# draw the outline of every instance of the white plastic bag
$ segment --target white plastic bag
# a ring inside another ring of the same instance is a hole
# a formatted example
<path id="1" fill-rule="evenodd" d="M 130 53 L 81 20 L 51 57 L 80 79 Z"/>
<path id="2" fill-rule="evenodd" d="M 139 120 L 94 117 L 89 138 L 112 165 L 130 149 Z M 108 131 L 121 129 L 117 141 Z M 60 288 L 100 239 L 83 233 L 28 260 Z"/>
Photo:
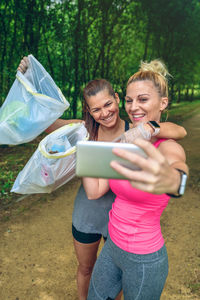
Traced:
<path id="1" fill-rule="evenodd" d="M 33 55 L 28 55 L 29 65 L 25 75 L 18 71 L 16 75 L 16 78 L 0 110 L 0 144 L 8 144 L 15 145 L 31 141 L 35 138 L 47 128 L 57 119 L 58 119 L 69 106 L 69 104 L 51 77 L 39 62 L 35 59 Z"/>
<path id="2" fill-rule="evenodd" d="M 76 154 L 76 143 L 79 141 L 88 139 L 89 136 L 85 127 L 82 123 L 72 123 L 64 126 L 56 130 L 47 136 L 40 142 L 38 147 L 23 169 L 18 175 L 11 190 L 13 192 L 22 194 L 45 193 L 49 193 L 61 186 L 70 180 L 75 176 Z"/>

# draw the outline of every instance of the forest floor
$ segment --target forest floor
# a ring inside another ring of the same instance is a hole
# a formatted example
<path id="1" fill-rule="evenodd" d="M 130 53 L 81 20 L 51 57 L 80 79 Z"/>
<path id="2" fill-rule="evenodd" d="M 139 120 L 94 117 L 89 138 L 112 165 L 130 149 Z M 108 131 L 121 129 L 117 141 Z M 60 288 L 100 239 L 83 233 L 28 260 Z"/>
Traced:
<path id="1" fill-rule="evenodd" d="M 0 300 L 77 300 L 76 279 L 76 271 L 77 263 L 74 251 L 71 230 L 71 222 L 73 206 L 73 201 L 80 183 L 79 179 L 75 178 L 69 183 L 49 195 L 35 195 L 19 199 L 22 201 L 14 203 L 10 208 L 1 210 L 0 215 L 1 219 L 0 224 Z M 171 200 L 161 219 L 162 230 L 166 243 L 169 259 L 169 275 L 162 295 L 161 300 L 195 300 L 200 299 L 200 195 L 200 180 L 199 176 L 200 164 L 199 154 L 200 144 L 200 109 L 182 123 L 189 135 L 181 143 L 187 152 L 187 159 L 190 169 L 190 176 L 185 195 L 181 198 Z"/>

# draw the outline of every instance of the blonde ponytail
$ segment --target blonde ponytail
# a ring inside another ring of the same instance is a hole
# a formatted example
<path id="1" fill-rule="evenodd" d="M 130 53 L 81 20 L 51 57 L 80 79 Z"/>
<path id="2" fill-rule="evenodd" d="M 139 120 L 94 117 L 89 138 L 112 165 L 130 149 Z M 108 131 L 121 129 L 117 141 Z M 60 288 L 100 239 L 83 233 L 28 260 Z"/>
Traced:
<path id="1" fill-rule="evenodd" d="M 166 78 L 167 76 L 171 76 L 167 69 L 167 68 L 163 61 L 156 59 L 154 60 L 153 60 L 149 63 L 141 61 L 140 67 L 139 71 L 145 72 L 146 71 L 151 71 L 157 73 L 162 76 Z"/>
<path id="2" fill-rule="evenodd" d="M 145 62 L 141 62 L 139 71 L 130 77 L 128 81 L 127 86 L 132 83 L 136 81 L 141 81 L 148 80 L 152 81 L 155 86 L 157 89 L 161 97 L 168 97 L 168 77 L 171 76 L 167 69 L 166 65 L 160 60 L 156 59 L 154 60 L 153 60 L 149 63 Z"/>

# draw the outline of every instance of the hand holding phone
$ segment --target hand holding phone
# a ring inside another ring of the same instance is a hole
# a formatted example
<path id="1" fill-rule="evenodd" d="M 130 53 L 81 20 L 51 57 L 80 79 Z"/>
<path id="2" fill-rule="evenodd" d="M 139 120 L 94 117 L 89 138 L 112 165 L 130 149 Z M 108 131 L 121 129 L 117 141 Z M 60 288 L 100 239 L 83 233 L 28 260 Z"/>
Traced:
<path id="1" fill-rule="evenodd" d="M 134 144 L 122 143 L 109 142 L 89 141 L 81 141 L 77 143 L 76 162 L 76 175 L 82 177 L 90 177 L 120 179 L 125 179 L 125 177 L 114 170 L 110 167 L 110 162 L 114 160 L 120 162 L 120 164 L 127 168 L 134 170 L 139 170 L 138 166 L 130 163 L 130 162 L 115 155 L 112 151 L 113 148 L 120 148 L 135 153 L 144 157 L 145 158 L 147 157 L 146 153 L 139 147 Z"/>

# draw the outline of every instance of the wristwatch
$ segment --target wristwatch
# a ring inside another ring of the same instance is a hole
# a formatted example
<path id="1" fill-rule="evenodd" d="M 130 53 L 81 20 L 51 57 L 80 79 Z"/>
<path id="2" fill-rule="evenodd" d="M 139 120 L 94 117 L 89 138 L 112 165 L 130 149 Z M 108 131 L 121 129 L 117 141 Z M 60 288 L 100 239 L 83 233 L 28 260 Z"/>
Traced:
<path id="1" fill-rule="evenodd" d="M 159 134 L 160 130 L 160 125 L 155 121 L 148 121 L 147 124 L 148 124 L 153 128 L 154 132 L 152 135 L 153 136 L 157 136 L 155 135 Z"/>
<path id="2" fill-rule="evenodd" d="M 176 198 L 181 197 L 184 193 L 186 185 L 187 179 L 187 175 L 183 170 L 177 169 L 175 170 L 179 171 L 181 178 L 180 184 L 177 194 L 169 194 L 167 193 L 168 196 Z"/>

